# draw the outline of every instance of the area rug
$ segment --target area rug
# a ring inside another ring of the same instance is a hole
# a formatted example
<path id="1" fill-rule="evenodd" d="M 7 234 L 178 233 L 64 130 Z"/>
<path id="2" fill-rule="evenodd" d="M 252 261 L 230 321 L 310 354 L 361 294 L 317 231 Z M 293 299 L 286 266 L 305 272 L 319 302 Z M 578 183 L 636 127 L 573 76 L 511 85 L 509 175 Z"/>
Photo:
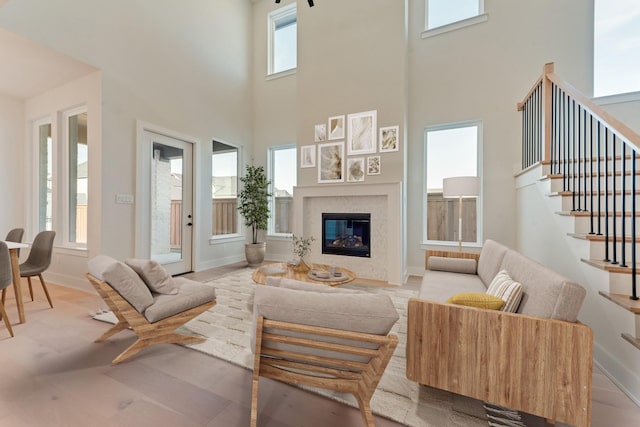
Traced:
<path id="1" fill-rule="evenodd" d="M 456 411 L 461 404 L 451 393 L 418 385 L 406 379 L 405 372 L 406 316 L 407 303 L 409 298 L 416 296 L 417 292 L 395 288 L 386 288 L 353 284 L 346 284 L 343 288 L 356 289 L 372 293 L 383 293 L 390 296 L 400 316 L 392 331 L 399 339 L 399 343 L 371 401 L 372 412 L 408 426 L 421 427 L 453 427 L 486 426 L 488 421 Z M 250 348 L 250 340 L 252 325 L 252 314 L 249 307 L 253 298 L 254 283 L 251 279 L 252 270 L 247 268 L 206 283 L 216 288 L 217 298 L 217 305 L 180 328 L 179 331 L 203 336 L 208 339 L 204 342 L 186 346 L 248 369 L 253 368 L 253 355 Z M 356 407 L 356 400 L 350 395 L 318 389 L 308 388 L 312 391 Z M 468 413 L 476 413 L 474 408 L 470 408 L 465 404 L 463 409 Z M 481 404 L 479 416 L 485 416 Z"/>

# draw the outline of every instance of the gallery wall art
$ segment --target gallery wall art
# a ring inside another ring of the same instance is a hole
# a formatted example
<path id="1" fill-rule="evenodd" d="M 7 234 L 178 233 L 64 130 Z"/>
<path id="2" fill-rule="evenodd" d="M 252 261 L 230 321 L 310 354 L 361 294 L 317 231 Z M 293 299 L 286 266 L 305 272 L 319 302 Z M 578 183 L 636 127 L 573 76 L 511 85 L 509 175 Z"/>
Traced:
<path id="1" fill-rule="evenodd" d="M 347 155 L 367 154 L 376 153 L 376 147 L 377 111 L 368 111 L 359 113 L 349 114 L 347 120 L 348 124 L 347 147 Z"/>
<path id="2" fill-rule="evenodd" d="M 310 168 L 316 166 L 316 146 L 314 145 L 301 146 L 300 159 L 300 168 Z"/>
<path id="3" fill-rule="evenodd" d="M 323 143 L 318 145 L 318 183 L 329 183 L 344 182 L 344 141 L 339 142 L 333 142 Z"/>

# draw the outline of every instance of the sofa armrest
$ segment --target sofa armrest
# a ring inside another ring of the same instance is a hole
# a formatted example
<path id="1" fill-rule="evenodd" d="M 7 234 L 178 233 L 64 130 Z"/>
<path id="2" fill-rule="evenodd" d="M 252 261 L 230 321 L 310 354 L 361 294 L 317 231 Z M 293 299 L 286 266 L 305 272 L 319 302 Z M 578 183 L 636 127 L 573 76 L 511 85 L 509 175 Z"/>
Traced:
<path id="1" fill-rule="evenodd" d="M 461 252 L 451 251 L 429 250 L 425 250 L 425 269 L 429 269 L 429 258 L 432 256 L 436 257 L 455 258 L 470 259 L 474 259 L 478 262 L 481 253 Z"/>
<path id="2" fill-rule="evenodd" d="M 593 339 L 593 331 L 584 324 L 531 317 L 525 315 L 446 304 L 411 298 L 408 304 L 407 357 L 406 374 L 408 379 L 426 385 L 540 416 L 550 420 L 562 422 L 581 427 L 590 425 Z"/>

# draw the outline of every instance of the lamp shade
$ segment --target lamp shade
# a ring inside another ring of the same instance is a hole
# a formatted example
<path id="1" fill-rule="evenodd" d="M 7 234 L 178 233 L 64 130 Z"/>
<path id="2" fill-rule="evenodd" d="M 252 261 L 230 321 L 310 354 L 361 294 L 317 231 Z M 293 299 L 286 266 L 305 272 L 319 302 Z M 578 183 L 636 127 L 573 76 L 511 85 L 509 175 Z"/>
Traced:
<path id="1" fill-rule="evenodd" d="M 468 197 L 478 197 L 480 192 L 480 177 L 466 176 L 464 177 L 452 177 L 443 179 L 443 197 L 447 198 Z"/>

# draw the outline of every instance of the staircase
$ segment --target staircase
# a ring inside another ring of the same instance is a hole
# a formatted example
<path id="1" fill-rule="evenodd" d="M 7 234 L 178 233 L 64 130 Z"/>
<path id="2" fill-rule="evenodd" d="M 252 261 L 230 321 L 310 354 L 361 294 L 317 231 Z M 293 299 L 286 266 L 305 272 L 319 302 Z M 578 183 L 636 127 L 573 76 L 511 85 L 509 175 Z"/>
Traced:
<path id="1" fill-rule="evenodd" d="M 566 238 L 574 240 L 568 244 L 581 254 L 580 261 L 606 279 L 608 283 L 596 293 L 632 317 L 635 331 L 618 331 L 623 339 L 640 350 L 640 305 L 637 282 L 640 241 L 640 213 L 636 204 L 640 189 L 640 136 L 610 115 L 555 74 L 553 64 L 546 64 L 541 75 L 518 108 L 522 113 L 522 175 L 534 171 L 539 177 L 539 186 L 566 233 Z"/>

